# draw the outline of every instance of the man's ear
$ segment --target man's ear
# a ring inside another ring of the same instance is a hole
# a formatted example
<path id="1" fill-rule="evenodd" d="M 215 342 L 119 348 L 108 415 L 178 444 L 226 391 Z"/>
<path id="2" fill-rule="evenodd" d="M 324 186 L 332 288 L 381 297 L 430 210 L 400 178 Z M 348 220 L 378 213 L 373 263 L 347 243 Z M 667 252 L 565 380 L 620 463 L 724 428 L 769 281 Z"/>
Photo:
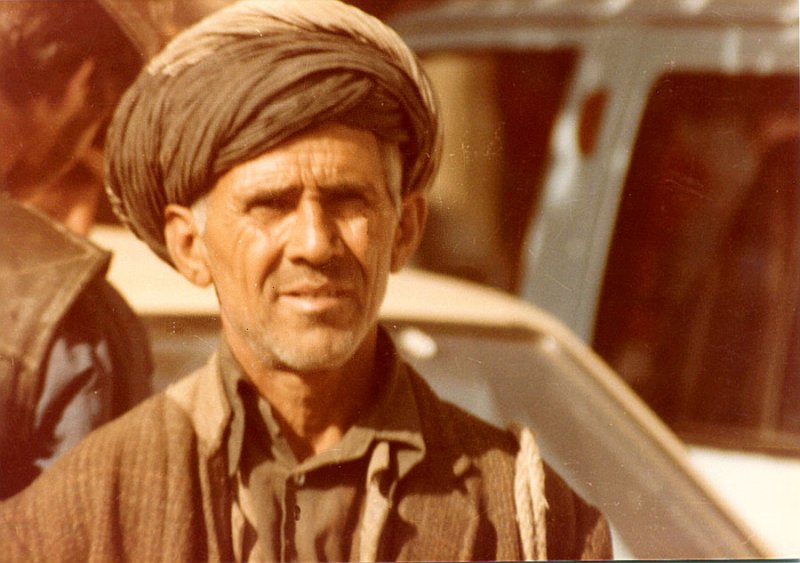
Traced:
<path id="1" fill-rule="evenodd" d="M 403 196 L 400 219 L 394 242 L 391 264 L 391 272 L 396 272 L 403 268 L 421 241 L 427 216 L 427 202 L 425 194 L 416 191 Z"/>
<path id="2" fill-rule="evenodd" d="M 176 269 L 185 277 L 194 284 L 200 287 L 207 287 L 213 280 L 209 269 L 205 245 L 191 209 L 177 204 L 169 204 L 164 211 L 165 223 L 164 232 L 167 249 Z"/>

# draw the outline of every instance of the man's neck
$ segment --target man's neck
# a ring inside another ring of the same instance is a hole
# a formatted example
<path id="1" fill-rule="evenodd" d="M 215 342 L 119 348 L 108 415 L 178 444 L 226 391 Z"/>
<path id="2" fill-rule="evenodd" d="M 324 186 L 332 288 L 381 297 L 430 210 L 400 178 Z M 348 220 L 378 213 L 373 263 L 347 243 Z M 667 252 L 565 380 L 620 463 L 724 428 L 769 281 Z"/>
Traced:
<path id="1" fill-rule="evenodd" d="M 369 405 L 377 390 L 374 372 L 376 353 L 377 331 L 373 331 L 364 341 L 350 360 L 337 369 L 300 373 L 291 370 L 265 366 L 250 354 L 250 350 L 237 347 L 229 342 L 232 352 L 259 393 L 270 403 L 274 416 L 296 457 L 301 461 L 334 446 Z"/>

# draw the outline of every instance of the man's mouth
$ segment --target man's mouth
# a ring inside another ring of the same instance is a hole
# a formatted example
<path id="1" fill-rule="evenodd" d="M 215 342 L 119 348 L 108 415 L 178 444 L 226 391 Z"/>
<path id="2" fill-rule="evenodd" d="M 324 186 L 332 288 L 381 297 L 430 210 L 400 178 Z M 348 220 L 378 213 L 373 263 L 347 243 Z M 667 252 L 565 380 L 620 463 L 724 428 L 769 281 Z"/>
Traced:
<path id="1" fill-rule="evenodd" d="M 305 312 L 322 312 L 326 310 L 341 306 L 343 302 L 354 298 L 354 291 L 349 287 L 326 283 L 321 285 L 313 284 L 290 287 L 279 291 L 279 300 Z"/>

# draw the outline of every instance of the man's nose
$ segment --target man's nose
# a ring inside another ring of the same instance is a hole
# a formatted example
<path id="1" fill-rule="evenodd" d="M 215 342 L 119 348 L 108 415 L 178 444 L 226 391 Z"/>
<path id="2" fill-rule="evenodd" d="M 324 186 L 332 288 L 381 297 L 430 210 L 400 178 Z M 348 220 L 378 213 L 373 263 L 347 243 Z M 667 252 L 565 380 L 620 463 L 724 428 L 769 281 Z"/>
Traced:
<path id="1" fill-rule="evenodd" d="M 318 199 L 304 199 L 299 203 L 286 250 L 289 259 L 304 261 L 314 264 L 324 264 L 340 250 L 342 243 L 335 222 L 327 215 L 323 206 Z"/>

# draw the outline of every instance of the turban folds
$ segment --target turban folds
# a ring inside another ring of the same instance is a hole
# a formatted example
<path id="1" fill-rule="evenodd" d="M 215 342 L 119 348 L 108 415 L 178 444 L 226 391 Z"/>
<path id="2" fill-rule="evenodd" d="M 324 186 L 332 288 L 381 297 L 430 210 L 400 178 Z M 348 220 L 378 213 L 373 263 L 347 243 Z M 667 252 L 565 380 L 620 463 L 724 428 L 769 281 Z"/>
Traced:
<path id="1" fill-rule="evenodd" d="M 163 239 L 163 212 L 168 203 L 189 205 L 212 188 L 219 177 L 236 165 L 256 157 L 307 128 L 331 120 L 373 131 L 384 139 L 399 143 L 403 161 L 403 192 L 426 189 L 438 165 L 441 137 L 433 91 L 417 60 L 400 38 L 379 20 L 336 0 L 243 0 L 217 12 L 181 34 L 150 62 L 120 102 L 109 130 L 106 146 L 106 188 L 117 215 L 162 258 L 171 263 Z"/>

